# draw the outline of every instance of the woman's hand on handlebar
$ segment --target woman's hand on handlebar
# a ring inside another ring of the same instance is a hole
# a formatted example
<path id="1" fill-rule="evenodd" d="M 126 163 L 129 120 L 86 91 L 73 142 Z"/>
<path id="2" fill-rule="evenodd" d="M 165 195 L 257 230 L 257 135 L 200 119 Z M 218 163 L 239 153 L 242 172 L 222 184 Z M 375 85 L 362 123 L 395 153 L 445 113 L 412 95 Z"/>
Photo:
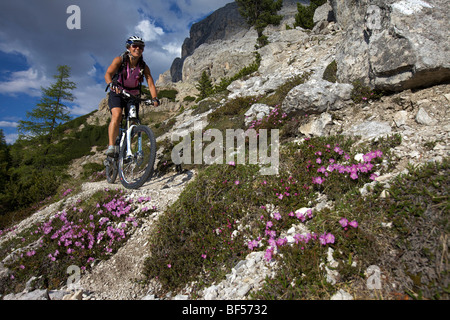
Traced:
<path id="1" fill-rule="evenodd" d="M 156 107 L 158 107 L 160 104 L 158 99 L 147 99 L 149 100 L 145 100 L 145 104 L 148 105 L 152 105 Z"/>

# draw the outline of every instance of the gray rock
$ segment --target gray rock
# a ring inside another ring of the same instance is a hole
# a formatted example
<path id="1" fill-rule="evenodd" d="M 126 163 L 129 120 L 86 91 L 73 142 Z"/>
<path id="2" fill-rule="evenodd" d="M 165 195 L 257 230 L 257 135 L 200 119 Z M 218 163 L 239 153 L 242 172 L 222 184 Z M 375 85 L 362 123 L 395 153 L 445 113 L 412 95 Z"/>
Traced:
<path id="1" fill-rule="evenodd" d="M 30 292 L 26 292 L 15 294 L 9 294 L 3 297 L 3 300 L 49 300 L 49 296 L 47 290 L 43 289 L 44 290 L 35 290 Z"/>
<path id="2" fill-rule="evenodd" d="M 416 115 L 416 119 L 417 123 L 429 126 L 434 125 L 438 122 L 437 121 L 431 117 L 429 115 L 424 108 L 421 107 Z"/>
<path id="3" fill-rule="evenodd" d="M 182 46 L 182 54 L 181 58 L 176 58 L 172 64 L 170 71 L 172 77 L 172 81 L 175 82 L 182 80 L 182 73 L 184 60 L 193 53 L 195 49 L 205 43 L 209 43 L 215 40 L 222 39 L 229 39 L 242 30 L 248 30 L 249 27 L 238 11 L 236 2 L 234 2 L 228 4 L 222 8 L 218 9 L 206 18 L 199 22 L 193 24 L 190 31 L 190 37 L 186 38 Z"/>
<path id="4" fill-rule="evenodd" d="M 325 135 L 325 127 L 332 122 L 332 118 L 330 114 L 329 114 L 325 112 L 321 114 L 319 118 L 312 121 L 304 125 L 303 125 L 299 128 L 299 132 L 305 135 L 310 136 L 321 136 Z"/>
<path id="5" fill-rule="evenodd" d="M 353 300 L 353 297 L 348 293 L 344 290 L 343 289 L 339 289 L 339 291 L 333 295 L 330 299 L 331 300 Z"/>
<path id="6" fill-rule="evenodd" d="M 256 120 L 260 120 L 264 117 L 270 114 L 270 112 L 272 108 L 267 105 L 263 104 L 253 104 L 245 114 L 245 124 L 248 125 L 253 121 Z"/>
<path id="7" fill-rule="evenodd" d="M 342 82 L 350 82 L 358 80 L 375 88 L 397 91 L 434 85 L 448 81 L 450 77 L 450 61 L 448 54 L 450 47 L 450 37 L 448 37 L 448 23 L 450 16 L 448 1 L 442 0 L 415 1 L 409 0 L 365 0 L 356 2 L 352 0 L 330 0 L 337 22 L 347 32 L 337 51 L 336 58 L 338 66 L 338 79 Z"/>
<path id="8" fill-rule="evenodd" d="M 245 284 L 241 286 L 237 291 L 237 296 L 242 298 L 243 297 L 251 290 L 251 286 L 249 284 Z"/>
<path id="9" fill-rule="evenodd" d="M 364 138 L 372 138 L 383 135 L 390 134 L 392 131 L 391 127 L 388 123 L 384 122 L 371 121 L 367 121 L 356 125 L 351 128 L 350 127 L 349 133 L 356 136 L 361 136 Z"/>
<path id="10" fill-rule="evenodd" d="M 401 127 L 401 126 L 405 125 L 408 118 L 408 112 L 403 110 L 401 110 L 394 114 L 394 121 L 397 127 Z"/>
<path id="11" fill-rule="evenodd" d="M 314 13 L 313 20 L 314 24 L 316 24 L 321 21 L 325 21 L 327 22 L 334 21 L 334 15 L 333 10 L 331 6 L 327 1 L 326 3 L 320 6 L 316 9 Z"/>
<path id="12" fill-rule="evenodd" d="M 282 106 L 282 110 L 288 114 L 317 114 L 329 110 L 337 110 L 341 108 L 350 101 L 351 93 L 353 86 L 349 84 L 333 83 L 323 80 L 318 80 L 314 79 L 292 89 L 288 94 L 285 99 Z"/>

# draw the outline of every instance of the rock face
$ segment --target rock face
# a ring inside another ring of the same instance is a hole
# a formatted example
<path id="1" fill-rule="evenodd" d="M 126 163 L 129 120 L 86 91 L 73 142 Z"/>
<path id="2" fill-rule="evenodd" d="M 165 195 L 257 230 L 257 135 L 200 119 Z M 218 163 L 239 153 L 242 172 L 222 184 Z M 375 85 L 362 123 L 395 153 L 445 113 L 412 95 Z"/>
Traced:
<path id="1" fill-rule="evenodd" d="M 360 80 L 374 88 L 395 91 L 431 86 L 450 80 L 450 38 L 448 34 L 448 22 L 450 18 L 450 6 L 447 0 L 364 0 L 360 1 L 350 0 L 330 0 L 337 22 L 346 33 L 344 38 L 337 50 L 336 59 L 338 66 L 338 77 L 341 82 L 351 82 L 355 80 Z"/>
<path id="2" fill-rule="evenodd" d="M 222 8 L 217 10 L 205 19 L 192 25 L 190 32 L 190 37 L 185 39 L 182 48 L 182 57 L 175 59 L 170 69 L 171 78 L 174 83 L 182 80 L 182 68 L 184 60 L 193 53 L 196 48 L 205 43 L 210 43 L 216 40 L 223 40 L 230 39 L 239 32 L 249 29 L 248 25 L 238 12 L 236 2 L 232 2 Z"/>
<path id="3" fill-rule="evenodd" d="M 169 78 L 173 82 L 184 81 L 182 82 L 197 81 L 202 72 L 206 70 L 214 81 L 227 76 L 232 76 L 245 66 L 253 62 L 257 35 L 256 31 L 248 26 L 244 19 L 240 16 L 236 2 L 233 2 L 220 9 L 219 9 L 203 20 L 191 26 L 190 37 L 185 40 L 182 47 L 182 56 L 174 60 L 170 69 L 170 76 L 166 73 L 163 80 L 161 78 L 161 84 Z M 283 7 L 278 14 L 285 16 L 279 27 L 270 26 L 266 29 L 266 33 L 270 33 L 284 29 L 287 22 L 292 26 L 295 14 L 297 13 L 297 3 L 309 3 L 305 0 L 283 0 Z"/>

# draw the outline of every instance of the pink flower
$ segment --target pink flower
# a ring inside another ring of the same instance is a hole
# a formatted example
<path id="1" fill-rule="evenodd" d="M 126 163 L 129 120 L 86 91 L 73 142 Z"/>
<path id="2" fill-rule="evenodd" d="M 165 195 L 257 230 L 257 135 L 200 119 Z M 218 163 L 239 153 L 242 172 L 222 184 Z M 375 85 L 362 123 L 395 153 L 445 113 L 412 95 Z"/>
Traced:
<path id="1" fill-rule="evenodd" d="M 300 212 L 296 212 L 296 217 L 303 222 L 306 220 L 305 216 Z"/>
<path id="2" fill-rule="evenodd" d="M 265 253 L 264 258 L 268 261 L 270 261 L 271 260 L 273 255 L 273 250 L 275 250 L 271 247 L 272 248 L 267 249 Z"/>
<path id="3" fill-rule="evenodd" d="M 325 233 L 319 237 L 319 240 L 320 244 L 325 245 L 328 243 L 334 243 L 335 239 L 334 235 L 333 235 L 330 233 Z"/>
<path id="4" fill-rule="evenodd" d="M 248 247 L 251 251 L 252 250 L 258 246 L 258 242 L 257 240 L 253 240 L 248 243 Z"/>
<path id="5" fill-rule="evenodd" d="M 325 237 L 327 243 L 334 243 L 335 239 L 334 235 L 333 235 L 330 233 L 328 233 Z"/>
<path id="6" fill-rule="evenodd" d="M 319 177 L 313 177 L 312 179 L 312 183 L 317 184 L 322 184 L 325 180 L 323 178 Z"/>
<path id="7" fill-rule="evenodd" d="M 274 219 L 279 220 L 281 219 L 281 214 L 279 212 L 275 212 L 277 213 L 274 213 Z"/>
<path id="8" fill-rule="evenodd" d="M 353 227 L 353 228 L 357 228 L 358 226 L 358 222 L 356 220 L 352 220 L 354 221 L 349 222 L 349 225 Z"/>
<path id="9" fill-rule="evenodd" d="M 340 219 L 339 223 L 340 223 L 342 227 L 346 227 L 348 224 L 348 220 L 345 218 L 341 218 L 343 219 Z"/>
<path id="10" fill-rule="evenodd" d="M 276 245 L 279 246 L 283 246 L 287 243 L 287 239 L 285 238 L 279 238 L 278 240 L 277 238 Z"/>
<path id="11" fill-rule="evenodd" d="M 321 235 L 319 238 L 319 241 L 321 245 L 326 245 L 327 241 L 326 243 L 325 235 Z"/>
<path id="12" fill-rule="evenodd" d="M 171 268 L 171 264 L 168 264 L 167 267 L 170 268 Z"/>
<path id="13" fill-rule="evenodd" d="M 236 180 L 235 183 L 235 185 L 239 185 L 240 181 L 239 183 L 239 180 Z"/>
<path id="14" fill-rule="evenodd" d="M 34 255 L 35 255 L 36 252 L 33 250 L 29 251 L 25 254 L 29 257 L 30 257 Z"/>
<path id="15" fill-rule="evenodd" d="M 341 149 L 340 149 L 337 145 L 334 149 L 335 152 L 341 155 L 343 154 L 343 150 Z"/>

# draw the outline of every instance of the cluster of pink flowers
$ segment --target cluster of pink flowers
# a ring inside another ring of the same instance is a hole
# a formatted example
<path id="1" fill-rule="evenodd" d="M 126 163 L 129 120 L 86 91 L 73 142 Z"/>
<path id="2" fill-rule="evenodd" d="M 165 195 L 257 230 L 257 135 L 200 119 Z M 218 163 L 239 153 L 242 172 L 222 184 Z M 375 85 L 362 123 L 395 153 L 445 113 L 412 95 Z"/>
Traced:
<path id="1" fill-rule="evenodd" d="M 288 239 L 284 237 L 277 238 L 277 232 L 271 229 L 275 224 L 270 220 L 265 223 L 265 227 L 264 238 L 267 239 L 268 247 L 265 252 L 264 258 L 268 261 L 270 261 L 279 248 L 288 244 Z M 313 232 L 304 234 L 297 233 L 293 237 L 295 244 L 300 245 L 302 250 L 304 249 L 304 245 L 311 241 L 318 241 L 322 246 L 335 243 L 335 237 L 332 233 L 326 232 L 320 235 Z M 301 222 L 305 222 L 307 218 L 312 219 L 313 217 L 312 209 L 305 210 L 298 210 L 295 212 L 289 212 L 288 216 L 298 218 Z M 247 245 L 250 250 L 260 247 L 262 244 L 263 237 L 260 236 L 255 239 L 248 242 Z M 347 219 L 343 218 L 339 222 L 343 228 L 349 226 L 355 228 L 359 227 L 356 220 L 349 222 Z M 274 212 L 272 215 L 275 220 L 278 220 L 282 219 L 282 215 L 278 212 Z M 264 214 L 259 218 L 264 221 Z M 264 206 L 261 206 L 262 209 L 268 209 Z"/>
<path id="2" fill-rule="evenodd" d="M 281 113 L 281 111 L 278 106 L 275 106 L 268 115 L 259 120 L 253 120 L 250 124 L 249 129 L 253 129 L 258 127 L 259 126 L 264 123 L 270 123 L 274 125 L 278 125 L 282 124 L 284 119 L 288 117 L 286 113 Z"/>
<path id="3" fill-rule="evenodd" d="M 372 151 L 362 156 L 364 162 L 360 162 L 356 164 L 348 165 L 344 165 L 336 163 L 334 159 L 329 159 L 330 165 L 329 163 L 328 167 L 322 166 L 316 170 L 317 172 L 322 174 L 326 177 L 328 177 L 329 173 L 335 171 L 341 174 L 349 174 L 350 178 L 354 180 L 358 179 L 360 173 L 368 173 L 372 170 L 374 166 L 371 161 L 376 158 L 380 158 L 384 155 L 381 150 L 375 150 L 377 151 Z M 312 184 L 322 184 L 325 180 L 325 178 L 319 176 L 312 178 Z M 335 152 L 341 155 L 343 154 L 343 150 L 336 146 L 334 149 Z M 371 180 L 376 180 L 377 175 L 373 173 L 370 177 Z M 316 163 L 321 164 L 322 160 L 320 158 L 316 158 Z M 350 157 L 346 154 L 344 159 L 348 160 Z"/>
<path id="4" fill-rule="evenodd" d="M 358 226 L 358 222 L 355 220 L 354 220 L 350 222 L 345 218 L 341 218 L 339 222 L 342 227 L 346 229 L 347 229 L 347 226 L 352 226 L 350 227 L 357 228 Z"/>
<path id="5" fill-rule="evenodd" d="M 71 193 L 73 190 L 69 188 L 70 189 L 65 190 L 63 194 L 63 198 L 64 197 Z"/>
<path id="6" fill-rule="evenodd" d="M 275 224 L 270 220 L 265 223 L 265 230 L 264 235 L 267 240 L 269 246 L 265 253 L 265 260 L 270 261 L 275 253 L 277 248 L 288 244 L 287 238 L 283 237 L 277 237 L 277 232 L 271 229 Z M 292 210 L 288 215 L 290 217 L 295 217 L 302 222 L 305 222 L 307 218 L 312 219 L 313 217 L 312 209 L 308 209 L 306 210 L 298 210 L 294 213 Z M 313 233 L 305 235 L 299 234 L 294 235 L 294 239 L 297 244 L 301 242 L 306 243 L 312 239 L 314 240 L 318 239 L 317 235 Z M 262 237 L 260 236 L 256 239 L 252 240 L 247 243 L 248 248 L 252 250 L 261 246 L 262 242 Z M 334 236 L 331 234 L 325 234 L 319 237 L 319 239 L 325 238 L 325 240 L 320 242 L 324 245 L 328 243 L 334 243 Z M 280 212 L 273 212 L 272 217 L 277 221 L 282 219 L 282 216 Z M 261 209 L 267 210 L 266 206 L 261 206 Z M 259 218 L 264 221 L 264 214 Z"/>
<path id="7" fill-rule="evenodd" d="M 49 220 L 39 225 L 33 234 L 42 234 L 43 238 L 40 241 L 39 248 L 47 248 L 52 245 L 57 248 L 46 255 L 50 261 L 56 262 L 61 259 L 71 259 L 69 260 L 82 259 L 76 263 L 89 264 L 104 255 L 112 252 L 117 245 L 126 239 L 130 222 L 133 226 L 137 226 L 136 217 L 130 215 L 132 210 L 133 199 L 126 200 L 121 196 L 117 195 L 109 201 L 103 204 L 96 203 L 96 212 L 82 218 L 83 209 L 75 206 L 72 207 L 69 213 L 65 210 L 59 212 Z M 23 258 L 31 258 L 36 255 L 36 250 L 31 250 L 22 255 Z M 138 203 L 144 203 L 151 200 L 149 197 L 142 197 L 137 200 Z M 86 270 L 86 266 L 82 266 L 82 270 Z M 72 190 L 67 189 L 67 194 Z M 81 218 L 73 218 L 78 216 Z"/>

